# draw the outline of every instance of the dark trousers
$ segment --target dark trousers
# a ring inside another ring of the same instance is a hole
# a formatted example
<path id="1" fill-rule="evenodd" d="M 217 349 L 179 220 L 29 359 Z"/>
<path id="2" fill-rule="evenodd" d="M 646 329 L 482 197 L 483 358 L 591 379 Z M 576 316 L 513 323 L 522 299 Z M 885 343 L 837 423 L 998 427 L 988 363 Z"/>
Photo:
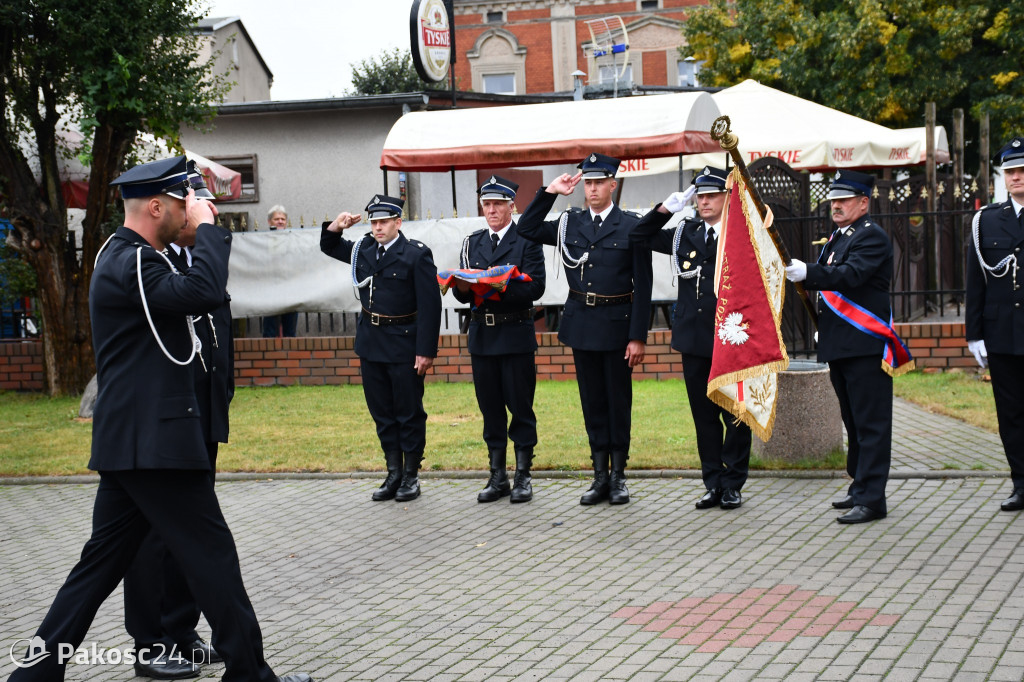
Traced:
<path id="1" fill-rule="evenodd" d="M 192 652 L 184 649 L 199 638 L 196 628 L 200 617 L 200 611 L 182 570 L 168 550 L 166 544 L 152 528 L 147 534 L 124 578 L 125 628 L 135 643 L 136 649 L 165 650 L 170 652 L 173 647 L 178 647 L 179 653 L 187 658 L 193 658 Z M 218 442 L 207 442 L 206 446 L 211 465 L 209 476 L 212 483 L 215 477 Z"/>
<path id="2" fill-rule="evenodd" d="M 536 369 L 534 352 L 499 355 L 487 355 L 471 354 L 471 360 L 476 397 L 483 417 L 483 438 L 489 449 L 505 449 L 510 438 L 516 447 L 534 447 L 537 442 L 536 418 L 533 408 L 536 383 Z"/>
<path id="3" fill-rule="evenodd" d="M 733 415 L 718 405 L 707 396 L 707 388 L 711 367 L 711 359 L 687 354 L 682 354 L 683 372 L 691 413 L 694 423 L 703 481 L 708 490 L 742 490 L 748 475 L 752 433 L 749 427 L 741 422 L 737 424 Z"/>
<path id="4" fill-rule="evenodd" d="M 263 338 L 277 338 L 279 335 L 286 338 L 296 337 L 298 312 L 292 312 L 271 316 L 263 316 Z"/>
<path id="5" fill-rule="evenodd" d="M 423 454 L 425 446 L 427 415 L 423 407 L 424 377 L 417 375 L 412 361 L 399 363 L 383 363 L 364 360 L 360 362 L 364 393 L 368 409 L 376 425 L 377 432 L 383 452 L 398 452 L 419 456 Z"/>
<path id="6" fill-rule="evenodd" d="M 848 491 L 855 505 L 861 505 L 883 514 L 887 513 L 885 490 L 891 462 L 892 416 L 892 377 L 882 370 L 880 356 L 864 356 L 829 361 L 830 378 L 840 403 L 841 413 L 848 437 L 847 472 L 853 479 Z"/>
<path id="7" fill-rule="evenodd" d="M 989 354 L 989 363 L 993 393 L 1000 436 L 1008 463 L 1014 488 L 1024 488 L 1024 356 L 997 354 Z"/>
<path id="8" fill-rule="evenodd" d="M 591 351 L 572 349 L 585 424 L 592 453 L 622 452 L 628 455 L 630 443 L 632 394 L 631 376 L 632 370 L 625 359 L 625 348 L 612 351 Z"/>
<path id="9" fill-rule="evenodd" d="M 82 550 L 82 556 L 59 591 L 36 634 L 44 640 L 51 655 L 32 667 L 15 670 L 10 680 L 50 682 L 63 679 L 65 666 L 57 662 L 58 643 L 80 646 L 100 606 L 121 581 L 150 528 L 158 533 L 186 576 L 189 587 L 215 633 L 214 644 L 225 660 L 224 682 L 272 681 L 276 679 L 264 658 L 261 632 L 242 580 L 236 547 L 219 505 L 208 471 L 180 470 L 139 470 L 135 471 L 102 472 L 94 507 L 92 535 Z"/>

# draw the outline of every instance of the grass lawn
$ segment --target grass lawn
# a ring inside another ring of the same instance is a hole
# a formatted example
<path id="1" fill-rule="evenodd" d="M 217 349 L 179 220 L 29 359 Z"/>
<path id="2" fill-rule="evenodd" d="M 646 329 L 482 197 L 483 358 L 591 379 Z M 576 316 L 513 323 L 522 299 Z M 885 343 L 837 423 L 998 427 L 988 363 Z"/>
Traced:
<path id="1" fill-rule="evenodd" d="M 361 386 L 318 387 L 239 388 L 231 408 L 231 443 L 221 446 L 218 467 L 222 471 L 324 471 L 341 472 L 382 470 L 383 462 L 372 421 L 367 413 Z M 78 399 L 0 392 L 0 476 L 55 475 L 87 473 L 92 423 L 77 420 Z M 693 426 L 682 381 L 635 381 L 630 467 L 640 469 L 699 468 Z M 431 383 L 426 386 L 425 404 L 428 413 L 426 470 L 479 470 L 487 467 L 486 450 L 481 438 L 482 425 L 472 384 Z M 535 409 L 538 415 L 539 442 L 534 468 L 552 470 L 590 469 L 589 451 L 575 382 L 538 382 Z M 995 431 L 995 419 L 990 386 L 967 374 L 910 374 L 895 380 L 896 394 L 933 410 Z M 826 461 L 825 468 L 843 467 L 841 454 Z M 754 460 L 752 468 L 775 468 L 778 464 Z"/>

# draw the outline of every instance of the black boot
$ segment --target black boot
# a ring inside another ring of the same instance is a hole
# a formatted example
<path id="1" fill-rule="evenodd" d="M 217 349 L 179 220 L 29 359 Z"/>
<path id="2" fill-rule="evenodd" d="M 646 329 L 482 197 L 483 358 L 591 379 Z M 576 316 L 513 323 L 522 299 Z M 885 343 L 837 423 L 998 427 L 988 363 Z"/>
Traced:
<path id="1" fill-rule="evenodd" d="M 592 458 L 594 469 L 594 480 L 589 490 L 581 496 L 580 505 L 593 505 L 608 499 L 609 495 L 608 460 L 608 453 L 593 453 Z"/>
<path id="2" fill-rule="evenodd" d="M 611 475 L 610 480 L 609 503 L 613 505 L 627 504 L 630 500 L 629 493 L 625 481 L 625 470 L 628 454 L 624 452 L 619 452 L 613 451 L 611 454 Z"/>
<path id="3" fill-rule="evenodd" d="M 514 485 L 511 492 L 511 502 L 514 503 L 526 502 L 532 500 L 533 495 L 532 488 L 532 478 L 530 474 L 533 457 L 533 447 L 515 447 L 516 469 L 514 479 Z"/>
<path id="4" fill-rule="evenodd" d="M 490 477 L 485 488 L 478 495 L 478 502 L 483 503 L 495 501 L 510 494 L 510 487 L 506 469 L 506 450 L 502 448 L 490 448 L 489 455 Z"/>
<path id="5" fill-rule="evenodd" d="M 388 474 L 382 485 L 372 495 L 372 500 L 377 501 L 390 500 L 394 498 L 401 484 L 402 476 L 402 468 L 403 460 L 401 452 L 386 452 L 385 457 Z"/>
<path id="6" fill-rule="evenodd" d="M 418 479 L 418 472 L 422 456 L 405 453 L 404 470 L 401 484 L 396 493 L 394 499 L 398 502 L 403 502 L 415 499 L 420 495 L 420 487 Z"/>

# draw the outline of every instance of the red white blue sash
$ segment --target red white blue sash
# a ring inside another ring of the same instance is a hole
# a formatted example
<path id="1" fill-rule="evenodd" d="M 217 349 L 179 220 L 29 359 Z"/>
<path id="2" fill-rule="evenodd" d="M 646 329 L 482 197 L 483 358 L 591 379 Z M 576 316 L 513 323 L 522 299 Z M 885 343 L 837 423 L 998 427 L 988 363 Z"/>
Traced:
<path id="1" fill-rule="evenodd" d="M 884 341 L 885 345 L 882 361 L 882 369 L 891 376 L 897 376 L 915 368 L 915 363 L 907 347 L 896 333 L 892 325 L 892 313 L 887 323 L 881 318 L 835 291 L 820 291 L 820 295 L 831 310 L 839 317 L 861 331 Z"/>

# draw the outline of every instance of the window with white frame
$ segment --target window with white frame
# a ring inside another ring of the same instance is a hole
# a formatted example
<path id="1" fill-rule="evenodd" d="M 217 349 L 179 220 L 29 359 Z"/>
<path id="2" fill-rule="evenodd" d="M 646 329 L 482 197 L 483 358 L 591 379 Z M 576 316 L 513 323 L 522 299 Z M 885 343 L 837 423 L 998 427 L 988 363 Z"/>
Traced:
<path id="1" fill-rule="evenodd" d="M 699 77 L 700 68 L 704 61 L 698 61 L 691 57 L 677 61 L 678 71 L 678 85 L 681 87 L 696 87 L 700 86 Z"/>
<path id="2" fill-rule="evenodd" d="M 613 83 L 620 72 L 622 72 L 622 66 L 618 65 L 614 66 L 610 64 L 599 66 L 599 83 L 603 84 L 607 83 L 609 84 Z M 619 77 L 619 81 L 632 82 L 632 64 L 626 64 L 624 73 Z"/>
<path id="3" fill-rule="evenodd" d="M 484 74 L 482 78 L 485 93 L 496 94 L 516 94 L 515 74 L 511 73 L 502 73 L 500 74 Z"/>

